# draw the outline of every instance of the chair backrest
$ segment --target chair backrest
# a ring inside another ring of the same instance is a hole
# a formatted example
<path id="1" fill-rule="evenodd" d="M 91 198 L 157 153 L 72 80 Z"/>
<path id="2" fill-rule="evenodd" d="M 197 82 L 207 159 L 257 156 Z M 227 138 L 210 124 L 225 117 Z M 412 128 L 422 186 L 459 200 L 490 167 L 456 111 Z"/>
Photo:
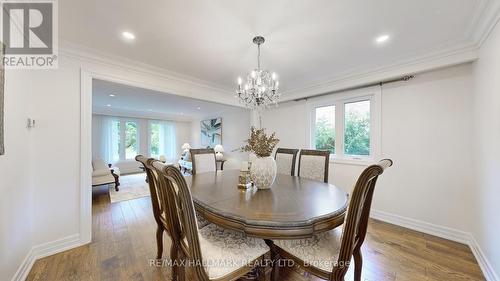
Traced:
<path id="1" fill-rule="evenodd" d="M 198 228 L 193 201 L 190 191 L 184 178 L 180 171 L 173 166 L 160 165 L 159 161 L 152 164 L 160 176 L 160 191 L 167 200 L 166 208 L 169 208 L 170 219 L 172 226 L 171 237 L 174 244 L 190 262 L 191 267 L 194 271 L 199 280 L 210 280 L 203 266 L 198 232 Z"/>
<path id="2" fill-rule="evenodd" d="M 348 265 L 355 249 L 361 247 L 366 235 L 370 210 L 375 186 L 378 178 L 388 167 L 392 166 L 393 161 L 389 159 L 385 159 L 377 163 L 366 168 L 359 177 L 356 183 L 351 196 L 346 219 L 344 223 L 341 245 L 337 266 L 333 269 L 332 280 L 342 280 L 338 277 L 343 277 L 346 273 L 348 269 Z"/>
<path id="3" fill-rule="evenodd" d="M 192 164 L 192 174 L 210 172 L 214 172 L 217 170 L 216 166 L 216 162 L 215 153 L 214 149 L 190 149 L 191 158 Z"/>
<path id="4" fill-rule="evenodd" d="M 330 152 L 326 150 L 307 150 L 301 149 L 299 159 L 298 176 L 301 177 L 306 178 L 314 180 L 328 182 L 329 164 L 329 160 Z"/>
<path id="5" fill-rule="evenodd" d="M 153 213 L 155 219 L 158 224 L 162 224 L 160 217 L 164 210 L 161 202 L 163 199 L 159 190 L 159 179 L 157 171 L 153 167 L 153 162 L 158 161 L 153 158 L 147 158 L 142 155 L 138 155 L 134 158 L 143 165 L 145 169 L 147 177 L 151 196 Z"/>
<path id="6" fill-rule="evenodd" d="M 293 176 L 295 175 L 295 166 L 297 154 L 299 150 L 299 149 L 278 148 L 275 154 L 275 159 L 277 167 L 277 173 L 281 174 L 285 174 Z"/>

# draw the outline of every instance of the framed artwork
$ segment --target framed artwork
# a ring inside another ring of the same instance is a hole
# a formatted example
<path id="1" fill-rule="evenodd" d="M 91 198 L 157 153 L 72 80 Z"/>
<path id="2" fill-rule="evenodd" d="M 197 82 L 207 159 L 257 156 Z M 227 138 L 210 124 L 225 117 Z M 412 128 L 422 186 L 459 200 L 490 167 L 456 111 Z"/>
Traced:
<path id="1" fill-rule="evenodd" d="M 218 144 L 222 144 L 222 118 L 216 118 L 214 119 L 204 120 L 200 122 L 201 134 L 201 146 L 205 148 L 214 148 L 214 146 Z"/>
<path id="2" fill-rule="evenodd" d="M 4 45 L 1 41 L 0 44 L 0 95 L 0 155 L 4 155 L 5 151 L 4 142 L 4 70 L 3 63 L 4 49 Z"/>

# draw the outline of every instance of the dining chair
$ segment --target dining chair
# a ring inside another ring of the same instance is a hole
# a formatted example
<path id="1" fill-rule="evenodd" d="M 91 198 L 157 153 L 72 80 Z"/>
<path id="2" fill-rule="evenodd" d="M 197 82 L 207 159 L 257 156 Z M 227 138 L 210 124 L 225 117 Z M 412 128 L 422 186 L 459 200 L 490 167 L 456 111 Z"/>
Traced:
<path id="1" fill-rule="evenodd" d="M 212 224 L 202 229 L 198 229 L 192 196 L 184 178 L 179 170 L 171 166 L 163 166 L 156 162 L 152 164 L 160 175 L 160 191 L 169 203 L 163 207 L 168 208 L 173 227 L 172 235 L 173 241 L 178 252 L 173 264 L 177 267 L 179 280 L 184 280 L 186 265 L 191 267 L 190 273 L 195 275 L 196 280 L 235 280 L 251 271 L 256 263 L 263 260 L 265 254 L 269 253 L 269 248 L 262 239 L 247 237 L 242 233 L 223 228 Z M 264 274 L 260 274 L 261 280 L 265 278 Z"/>
<path id="2" fill-rule="evenodd" d="M 351 261 L 351 257 L 354 257 L 354 281 L 361 281 L 362 263 L 362 258 L 361 247 L 365 239 L 373 195 L 378 176 L 382 174 L 384 170 L 393 165 L 392 159 L 384 159 L 377 164 L 367 167 L 361 174 L 356 183 L 351 196 L 347 214 L 343 229 L 338 228 L 315 235 L 311 238 L 292 240 L 274 240 L 271 248 L 274 259 L 284 258 L 293 260 L 297 264 L 310 273 L 326 280 L 335 281 L 343 281 Z M 272 280 L 278 280 L 278 267 L 274 266 L 272 273 Z"/>
<path id="3" fill-rule="evenodd" d="M 300 152 L 299 157 L 298 176 L 301 177 L 314 180 L 321 181 L 328 183 L 329 164 L 329 160 L 330 152 L 326 150 L 308 150 L 302 149 Z"/>
<path id="4" fill-rule="evenodd" d="M 282 174 L 284 174 L 294 176 L 295 174 L 295 166 L 297 154 L 299 151 L 299 149 L 278 148 L 275 154 L 275 158 L 277 169 L 277 173 Z"/>
<path id="5" fill-rule="evenodd" d="M 217 169 L 216 162 L 215 153 L 214 149 L 190 149 L 192 165 L 192 174 L 210 172 L 215 172 Z"/>
<path id="6" fill-rule="evenodd" d="M 156 238 L 157 244 L 157 259 L 161 259 L 163 250 L 163 231 L 170 235 L 170 223 L 166 214 L 167 209 L 164 209 L 162 203 L 164 200 L 161 196 L 161 194 L 158 189 L 159 187 L 159 179 L 158 174 L 153 167 L 153 162 L 158 161 L 153 158 L 147 158 L 142 155 L 138 155 L 134 158 L 143 165 L 145 169 L 148 181 L 150 193 L 151 197 L 152 207 L 154 218 L 157 224 Z"/>

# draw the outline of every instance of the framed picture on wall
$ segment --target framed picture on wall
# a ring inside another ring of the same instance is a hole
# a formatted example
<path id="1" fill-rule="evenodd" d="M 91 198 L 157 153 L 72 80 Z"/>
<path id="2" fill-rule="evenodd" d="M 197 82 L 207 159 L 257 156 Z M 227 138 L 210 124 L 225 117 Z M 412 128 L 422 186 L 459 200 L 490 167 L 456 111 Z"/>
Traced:
<path id="1" fill-rule="evenodd" d="M 204 120 L 200 122 L 201 134 L 201 146 L 205 148 L 214 148 L 214 146 L 218 144 L 222 144 L 222 118 L 216 118 L 214 119 Z"/>

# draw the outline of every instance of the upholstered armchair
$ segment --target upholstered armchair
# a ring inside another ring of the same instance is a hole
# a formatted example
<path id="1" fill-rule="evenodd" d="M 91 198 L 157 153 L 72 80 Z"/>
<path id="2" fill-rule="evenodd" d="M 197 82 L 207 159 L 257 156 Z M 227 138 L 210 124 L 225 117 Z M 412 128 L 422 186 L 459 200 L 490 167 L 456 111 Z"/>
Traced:
<path id="1" fill-rule="evenodd" d="M 119 187 L 120 183 L 119 182 L 120 170 L 116 167 L 111 167 L 111 165 L 106 165 L 104 161 L 99 158 L 97 158 L 92 161 L 93 172 L 92 173 L 92 186 L 97 186 L 101 185 L 114 184 L 116 189 L 114 190 L 119 191 Z"/>

